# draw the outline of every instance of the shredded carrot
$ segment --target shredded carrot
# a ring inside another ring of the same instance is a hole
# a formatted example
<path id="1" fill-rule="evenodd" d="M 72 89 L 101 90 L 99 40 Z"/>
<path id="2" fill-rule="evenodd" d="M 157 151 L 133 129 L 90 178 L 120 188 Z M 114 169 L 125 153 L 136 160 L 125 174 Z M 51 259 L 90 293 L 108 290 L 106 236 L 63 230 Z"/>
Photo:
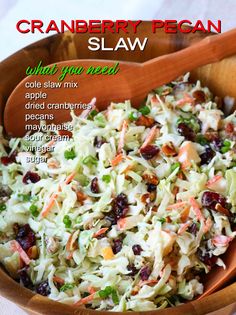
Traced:
<path id="1" fill-rule="evenodd" d="M 174 204 L 170 205 L 165 208 L 168 210 L 172 210 L 173 209 L 180 208 L 186 205 L 188 203 L 185 201 L 182 201 L 178 202 Z"/>
<path id="2" fill-rule="evenodd" d="M 123 147 L 124 149 L 125 139 L 125 134 L 128 128 L 128 124 L 126 120 L 124 120 L 123 123 L 120 135 L 120 141 L 119 139 L 117 154 L 118 154 L 122 153 Z"/>
<path id="3" fill-rule="evenodd" d="M 19 243 L 16 240 L 12 240 L 10 244 L 11 249 L 15 252 L 18 252 L 23 262 L 27 265 L 29 265 L 30 261 L 31 261 L 30 259 Z"/>
<path id="4" fill-rule="evenodd" d="M 177 107 L 178 106 L 182 106 L 188 103 L 193 104 L 194 102 L 194 98 L 189 95 L 190 94 L 185 93 L 183 98 L 176 102 Z"/>
<path id="5" fill-rule="evenodd" d="M 91 287 L 90 288 L 89 286 L 88 291 L 90 294 L 96 293 L 97 290 L 95 288 Z"/>
<path id="6" fill-rule="evenodd" d="M 88 105 L 89 105 L 92 107 L 85 110 L 83 110 L 83 111 L 80 115 L 81 118 L 86 118 L 89 114 L 90 112 L 96 108 L 95 103 L 96 105 L 96 98 L 94 97 L 90 102 Z"/>
<path id="7" fill-rule="evenodd" d="M 101 228 L 101 229 L 93 234 L 94 239 L 95 238 L 105 233 L 109 228 Z"/>
<path id="8" fill-rule="evenodd" d="M 66 179 L 64 183 L 67 185 L 68 184 L 72 181 L 76 174 L 76 173 L 74 170 Z"/>
<path id="9" fill-rule="evenodd" d="M 204 229 L 204 233 L 207 233 L 211 228 L 213 224 L 213 223 L 210 217 L 208 217 L 205 222 Z"/>
<path id="10" fill-rule="evenodd" d="M 102 250 L 102 253 L 103 257 L 105 260 L 109 260 L 113 258 L 114 256 L 113 250 L 112 250 L 111 246 L 106 246 L 108 247 L 104 247 Z"/>
<path id="11" fill-rule="evenodd" d="M 126 225 L 126 218 L 122 218 L 117 221 L 117 226 L 119 230 L 124 229 Z"/>
<path id="12" fill-rule="evenodd" d="M 83 298 L 74 304 L 74 306 L 79 306 L 84 305 L 92 301 L 93 301 L 93 300 L 95 297 L 96 292 L 94 293 L 93 293 L 88 296 Z"/>
<path id="13" fill-rule="evenodd" d="M 58 193 L 53 193 L 49 200 L 48 204 L 45 206 L 41 213 L 42 218 L 43 217 L 46 217 L 50 211 L 52 207 L 53 207 L 56 200 L 58 196 Z"/>
<path id="14" fill-rule="evenodd" d="M 223 178 L 221 175 L 217 175 L 215 176 L 211 179 L 207 181 L 206 186 L 207 187 L 211 186 L 212 184 Z"/>
<path id="15" fill-rule="evenodd" d="M 184 222 L 188 219 L 190 211 L 190 207 L 188 206 L 186 206 L 181 213 L 180 218 L 182 222 Z"/>
<path id="16" fill-rule="evenodd" d="M 50 198 L 48 204 L 46 205 L 41 213 L 42 218 L 43 217 L 46 217 L 50 211 L 54 204 L 58 196 L 58 193 L 53 193 Z M 75 170 L 74 172 L 73 172 L 68 176 L 64 182 L 66 185 L 70 183 L 72 181 L 76 174 Z M 59 193 L 61 190 L 61 185 L 59 185 L 58 190 Z"/>
<path id="17" fill-rule="evenodd" d="M 53 276 L 53 281 L 60 284 L 64 284 L 65 282 L 63 278 L 62 280 L 62 278 L 57 276 Z"/>
<path id="18" fill-rule="evenodd" d="M 66 245 L 66 249 L 67 251 L 71 251 L 72 250 L 71 247 L 72 238 L 73 234 L 72 233 L 69 237 L 69 238 Z"/>
<path id="19" fill-rule="evenodd" d="M 153 280 L 149 280 L 141 281 L 139 282 L 138 286 L 141 287 L 145 285 L 153 286 L 154 285 L 158 282 L 158 280 L 152 279 Z"/>
<path id="20" fill-rule="evenodd" d="M 116 156 L 111 162 L 111 164 L 113 167 L 118 165 L 123 159 L 123 154 L 121 153 L 117 155 Z"/>
<path id="21" fill-rule="evenodd" d="M 66 246 L 66 250 L 70 252 L 75 250 L 77 248 L 76 241 L 79 235 L 80 231 L 81 230 L 76 230 L 78 231 L 73 232 L 70 236 L 67 242 Z"/>
<path id="22" fill-rule="evenodd" d="M 199 220 L 203 219 L 204 221 L 204 218 L 199 205 L 197 201 L 192 197 L 189 200 L 189 201 L 196 215 L 197 220 L 201 221 Z"/>
<path id="23" fill-rule="evenodd" d="M 157 126 L 153 126 L 149 132 L 144 142 L 141 147 L 141 149 L 145 147 L 151 143 L 155 138 L 157 134 Z"/>
<path id="24" fill-rule="evenodd" d="M 189 222 L 182 224 L 177 233 L 177 234 L 181 235 L 182 234 L 187 230 L 191 223 Z"/>

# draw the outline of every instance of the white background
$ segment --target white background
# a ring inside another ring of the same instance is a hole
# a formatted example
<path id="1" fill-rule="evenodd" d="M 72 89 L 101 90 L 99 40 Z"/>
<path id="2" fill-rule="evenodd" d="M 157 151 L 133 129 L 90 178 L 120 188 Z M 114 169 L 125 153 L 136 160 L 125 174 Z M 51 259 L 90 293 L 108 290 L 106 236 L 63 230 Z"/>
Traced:
<path id="1" fill-rule="evenodd" d="M 215 21 L 222 20 L 222 31 L 226 31 L 236 26 L 236 0 L 118 0 L 46 0 L 37 1 L 31 0 L 0 0 L 0 61 L 4 59 L 21 48 L 46 36 L 43 34 L 21 34 L 17 32 L 15 26 L 18 20 L 23 19 L 41 19 L 46 22 L 52 19 L 58 20 L 62 19 L 66 20 L 77 19 L 139 19 L 143 20 L 160 19 L 174 19 L 179 20 L 184 19 L 188 19 L 193 22 L 199 19 L 205 21 L 209 19 Z M 13 304 L 0 297 L 0 315 L 25 315 L 25 312 L 21 311 Z M 221 312 L 222 315 L 233 314 L 232 307 Z"/>
<path id="2" fill-rule="evenodd" d="M 22 34 L 16 31 L 16 24 L 18 20 L 25 19 L 41 19 L 46 22 L 52 19 L 58 20 L 63 19 L 67 20 L 76 19 L 140 19 L 144 20 L 157 19 L 188 19 L 194 22 L 199 19 L 206 21 L 210 19 L 214 21 L 222 20 L 222 30 L 224 31 L 236 26 L 236 0 L 112 0 L 41 0 L 37 1 L 31 0 L 0 0 L 0 60 L 2 60 L 23 47 L 45 36 L 44 34 Z"/>

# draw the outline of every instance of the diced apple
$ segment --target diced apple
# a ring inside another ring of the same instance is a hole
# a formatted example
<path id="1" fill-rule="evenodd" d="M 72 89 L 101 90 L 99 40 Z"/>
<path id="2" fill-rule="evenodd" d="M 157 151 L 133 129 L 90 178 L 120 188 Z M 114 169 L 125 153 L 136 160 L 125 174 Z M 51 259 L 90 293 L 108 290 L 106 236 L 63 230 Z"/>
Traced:
<path id="1" fill-rule="evenodd" d="M 137 226 L 137 224 L 143 221 L 144 216 L 142 215 L 135 215 L 133 216 L 127 217 L 119 219 L 117 223 L 117 226 L 119 230 L 128 230 L 132 228 Z"/>
<path id="2" fill-rule="evenodd" d="M 222 112 L 219 110 L 214 109 L 212 110 L 201 110 L 198 116 L 199 119 L 202 123 L 202 132 L 204 133 L 210 128 L 216 131 L 218 130 L 220 121 L 221 119 Z"/>
<path id="3" fill-rule="evenodd" d="M 199 163 L 201 160 L 196 149 L 194 144 L 190 141 L 185 141 L 180 148 L 178 156 L 178 161 L 180 162 L 183 169 L 187 168 L 191 166 L 193 162 L 195 163 Z"/>
<path id="4" fill-rule="evenodd" d="M 206 187 L 214 191 L 221 193 L 225 193 L 227 185 L 226 179 L 219 175 L 217 175 L 211 179 L 206 183 Z"/>
<path id="5" fill-rule="evenodd" d="M 171 234 L 172 233 L 168 233 L 165 231 L 161 231 L 162 242 L 163 246 L 163 256 L 167 255 L 172 251 L 174 242 L 175 242 L 176 238 L 176 236 Z"/>
<path id="6" fill-rule="evenodd" d="M 18 271 L 21 267 L 21 260 L 19 254 L 19 253 L 15 252 L 12 256 L 5 258 L 3 263 L 6 269 L 13 278 L 18 278 Z"/>

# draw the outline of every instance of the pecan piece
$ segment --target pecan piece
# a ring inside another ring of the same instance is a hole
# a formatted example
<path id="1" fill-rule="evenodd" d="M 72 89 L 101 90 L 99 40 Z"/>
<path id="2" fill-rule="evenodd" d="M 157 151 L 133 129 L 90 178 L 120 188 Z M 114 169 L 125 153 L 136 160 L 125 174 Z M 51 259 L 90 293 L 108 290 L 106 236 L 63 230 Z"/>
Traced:
<path id="1" fill-rule="evenodd" d="M 172 142 L 167 142 L 169 143 L 164 144 L 161 149 L 161 150 L 163 153 L 164 154 L 167 156 L 175 156 L 177 153 L 175 148 Z"/>
<path id="2" fill-rule="evenodd" d="M 154 125 L 155 121 L 153 118 L 142 115 L 136 120 L 136 125 L 139 126 L 141 126 L 150 127 Z"/>
<path id="3" fill-rule="evenodd" d="M 194 99 L 194 103 L 197 104 L 204 103 L 206 101 L 206 97 L 205 93 L 201 90 L 197 90 L 195 91 L 194 91 L 192 95 Z"/>

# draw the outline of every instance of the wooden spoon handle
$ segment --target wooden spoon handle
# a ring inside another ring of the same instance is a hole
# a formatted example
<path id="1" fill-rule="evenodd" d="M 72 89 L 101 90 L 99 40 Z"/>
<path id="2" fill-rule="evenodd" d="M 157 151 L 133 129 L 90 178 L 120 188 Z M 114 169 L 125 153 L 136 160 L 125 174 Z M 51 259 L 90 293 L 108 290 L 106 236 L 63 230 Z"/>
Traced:
<path id="1" fill-rule="evenodd" d="M 224 58 L 232 55 L 236 53 L 236 28 L 227 32 L 217 35 L 209 36 L 202 40 L 184 49 L 168 55 L 170 60 L 177 61 L 185 61 L 181 64 L 184 64 L 190 60 L 191 62 L 192 68 L 205 64 L 218 61 Z M 159 64 L 160 57 L 151 60 L 144 63 L 143 64 L 144 67 L 151 65 L 154 69 L 156 63 Z"/>
<path id="2" fill-rule="evenodd" d="M 232 55 L 236 53 L 236 28 L 227 32 L 217 35 L 209 36 L 199 42 L 192 45 L 184 49 L 168 55 L 161 56 L 146 62 L 138 69 L 138 72 L 132 87 L 137 94 L 141 90 L 144 82 L 148 82 L 149 91 L 145 91 L 148 93 L 152 89 L 161 85 L 167 83 L 181 75 L 198 67 L 201 66 L 218 61 L 224 58 Z M 127 81 L 133 80 L 132 72 L 129 69 L 124 75 Z"/>

